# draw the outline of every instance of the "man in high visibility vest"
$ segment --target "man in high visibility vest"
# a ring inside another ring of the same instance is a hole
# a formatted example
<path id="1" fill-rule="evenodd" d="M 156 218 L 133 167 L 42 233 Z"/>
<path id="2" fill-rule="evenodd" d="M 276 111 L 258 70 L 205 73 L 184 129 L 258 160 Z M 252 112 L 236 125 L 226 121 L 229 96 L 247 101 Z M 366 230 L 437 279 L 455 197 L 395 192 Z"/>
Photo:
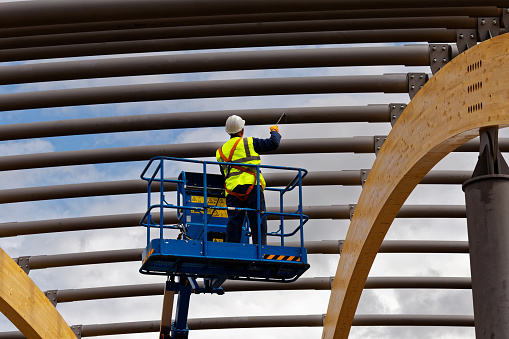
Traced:
<path id="1" fill-rule="evenodd" d="M 225 130 L 230 136 L 230 140 L 228 141 L 216 151 L 216 157 L 218 162 L 230 162 L 252 164 L 260 164 L 261 162 L 259 154 L 275 150 L 279 147 L 281 137 L 277 125 L 270 126 L 270 137 L 266 139 L 261 139 L 250 137 L 244 138 L 244 129 L 245 121 L 240 117 L 236 115 L 231 115 L 226 122 Z M 233 166 L 221 165 L 221 171 L 225 178 L 226 200 L 227 207 L 236 207 L 257 209 L 257 180 L 256 167 L 246 166 Z M 242 226 L 244 219 L 245 211 L 228 210 L 228 218 L 226 240 L 228 242 L 240 242 L 242 233 Z M 257 212 L 248 212 L 248 218 L 251 230 L 252 238 L 254 244 L 258 244 L 258 235 Z M 260 172 L 260 210 L 265 211 L 266 209 L 263 191 L 265 187 L 265 180 Z M 267 223 L 266 218 L 262 218 L 260 227 L 261 231 L 261 245 L 267 244 Z"/>

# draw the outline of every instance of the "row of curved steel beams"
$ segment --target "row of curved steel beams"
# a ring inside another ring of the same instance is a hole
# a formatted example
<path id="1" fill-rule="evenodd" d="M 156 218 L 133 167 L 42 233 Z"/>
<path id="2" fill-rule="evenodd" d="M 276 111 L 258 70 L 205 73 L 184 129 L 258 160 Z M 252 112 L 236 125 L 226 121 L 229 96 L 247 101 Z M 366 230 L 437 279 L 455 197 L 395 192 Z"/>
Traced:
<path id="1" fill-rule="evenodd" d="M 210 1 L 164 0 L 124 1 L 121 6 L 114 0 L 80 0 L 69 2 L 47 1 L 0 3 L 0 62 L 129 53 L 227 48 L 379 42 L 419 42 L 456 43 L 461 32 L 477 32 L 480 17 L 507 19 L 501 7 L 507 7 L 507 2 L 502 0 L 428 1 L 317 0 L 312 2 L 301 0 L 218 0 Z M 432 62 L 430 46 L 410 46 L 314 49 L 210 53 L 55 62 L 6 66 L 0 67 L 0 84 L 9 84 L 144 75 L 241 70 L 382 65 L 429 66 Z M 242 96 L 368 92 L 409 93 L 409 73 L 371 76 L 279 78 L 190 82 L 66 89 L 0 95 L 0 111 L 125 102 Z M 54 121 L 0 127 L 0 139 L 5 140 L 127 131 L 196 127 L 197 119 L 201 127 L 220 126 L 232 111 L 214 111 L 145 115 L 141 116 Z M 202 144 L 147 146 L 7 156 L 0 158 L 0 171 L 57 166 L 144 160 L 159 154 L 199 157 L 208 156 L 218 145 L 211 143 L 205 149 Z M 120 181 L 107 183 L 99 193 L 96 184 L 79 184 L 5 190 L 0 191 L 1 203 L 103 195 L 136 193 L 140 191 L 139 183 Z M 134 226 L 141 216 L 134 214 L 36 221 L 1 225 L 2 236 L 101 228 Z M 287 110 L 289 123 L 300 124 L 355 121 L 395 123 L 390 106 L 291 108 Z M 319 147 L 326 152 L 376 153 L 375 137 L 364 137 L 298 140 L 286 140 L 277 154 L 313 153 Z M 192 319 L 189 324 L 191 329 L 257 326 L 323 326 L 323 315 L 306 316 L 246 318 Z M 25 258 L 17 258 L 18 263 L 33 268 L 56 267 L 57 262 L 90 263 L 138 260 L 140 249 L 111 251 Z M 353 326 L 400 325 L 418 325 L 473 326 L 473 317 L 403 315 L 399 316 L 355 316 Z M 454 281 L 425 279 L 380 281 L 374 278 L 366 281 L 365 288 L 422 287 L 469 288 L 469 282 L 464 279 Z M 159 322 L 83 325 L 81 335 L 85 336 L 158 331 Z M 468 244 L 395 243 L 383 242 L 379 252 L 430 251 L 452 253 L 468 253 Z M 330 180 L 336 184 L 358 185 L 363 183 L 363 170 L 309 174 L 306 185 L 321 185 Z M 405 206 L 399 214 L 403 217 L 420 217 L 435 212 L 437 217 L 464 217 L 464 206 Z M 309 213 L 318 218 L 351 218 L 354 205 L 307 207 Z M 266 124 L 280 116 L 281 109 L 246 110 L 245 116 L 248 124 Z M 423 179 L 423 183 L 458 183 L 470 172 L 435 172 Z M 307 245 L 312 253 L 339 253 L 343 244 L 336 242 Z M 457 151 L 477 151 L 476 142 L 461 147 Z M 313 278 L 316 284 L 330 284 L 330 278 Z M 458 54 L 455 48 L 448 47 L 450 59 Z M 121 288 L 95 293 L 123 293 Z M 11 333 L 0 333 L 0 338 L 19 336 Z M 495 35 L 506 31 L 503 25 Z M 278 176 L 266 178 L 277 182 Z M 301 284 L 309 286 L 306 279 Z"/>

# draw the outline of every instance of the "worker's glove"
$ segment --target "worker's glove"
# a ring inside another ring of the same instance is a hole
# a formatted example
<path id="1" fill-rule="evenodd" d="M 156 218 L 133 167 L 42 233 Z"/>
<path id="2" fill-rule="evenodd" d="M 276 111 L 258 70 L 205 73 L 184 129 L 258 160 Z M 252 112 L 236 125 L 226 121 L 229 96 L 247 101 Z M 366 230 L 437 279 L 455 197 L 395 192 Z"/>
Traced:
<path id="1" fill-rule="evenodd" d="M 279 130 L 277 125 L 274 125 L 270 127 L 270 132 L 275 131 L 279 133 Z"/>

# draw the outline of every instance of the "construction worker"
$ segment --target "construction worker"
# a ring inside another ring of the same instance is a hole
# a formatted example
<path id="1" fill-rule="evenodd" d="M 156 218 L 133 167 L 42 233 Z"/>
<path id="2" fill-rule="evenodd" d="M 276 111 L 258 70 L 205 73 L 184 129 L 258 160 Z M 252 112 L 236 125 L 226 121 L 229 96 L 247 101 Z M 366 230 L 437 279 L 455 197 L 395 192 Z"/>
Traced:
<path id="1" fill-rule="evenodd" d="M 230 136 L 230 140 L 228 141 L 216 151 L 216 157 L 218 162 L 231 162 L 251 164 L 260 164 L 261 162 L 259 154 L 275 150 L 279 147 L 281 137 L 277 125 L 270 126 L 270 138 L 266 139 L 261 139 L 250 137 L 244 138 L 244 129 L 245 121 L 240 117 L 236 115 L 232 115 L 226 121 L 225 130 Z M 233 166 L 221 165 L 221 172 L 225 178 L 226 198 L 226 203 L 228 207 L 235 207 L 257 209 L 257 181 L 256 167 L 248 166 Z M 242 226 L 246 212 L 242 211 L 228 210 L 228 218 L 226 240 L 228 242 L 240 242 L 242 233 Z M 251 211 L 247 213 L 252 235 L 252 240 L 254 244 L 258 244 L 258 233 L 257 212 Z M 263 191 L 265 187 L 265 180 L 260 172 L 260 210 L 265 211 L 266 209 Z M 262 212 L 261 226 L 261 244 L 266 246 L 267 228 L 267 222 Z"/>

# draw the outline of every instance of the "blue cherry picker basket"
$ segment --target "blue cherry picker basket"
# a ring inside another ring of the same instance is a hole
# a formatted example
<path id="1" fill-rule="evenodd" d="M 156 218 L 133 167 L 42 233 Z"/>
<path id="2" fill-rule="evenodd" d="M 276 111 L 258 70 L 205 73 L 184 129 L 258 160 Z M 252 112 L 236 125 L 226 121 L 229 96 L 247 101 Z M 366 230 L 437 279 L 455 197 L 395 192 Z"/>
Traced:
<path id="1" fill-rule="evenodd" d="M 260 211 L 259 197 L 257 203 L 258 209 L 236 208 L 245 211 L 258 211 L 258 225 L 249 225 L 246 217 L 243 228 L 241 243 L 226 242 L 226 226 L 228 219 L 228 211 L 224 190 L 224 180 L 222 175 L 207 173 L 210 168 L 218 169 L 220 163 L 168 157 L 157 157 L 150 160 L 140 177 L 148 183 L 148 208 L 140 223 L 147 228 L 147 246 L 143 253 L 143 262 L 140 272 L 146 274 L 165 275 L 171 277 L 205 278 L 221 282 L 227 279 L 256 280 L 288 282 L 294 281 L 308 269 L 307 254 L 304 244 L 303 225 L 309 220 L 302 210 L 302 180 L 308 172 L 304 169 L 261 165 L 244 165 L 255 167 L 258 179 L 261 168 L 287 172 L 287 183 L 279 187 L 266 187 L 265 192 L 273 191 L 279 194 L 279 206 L 276 210 Z M 280 221 L 276 230 L 268 233 L 269 245 L 257 245 L 249 243 L 250 227 L 260 227 L 261 218 Z M 182 171 L 177 179 L 165 178 L 164 172 L 165 166 L 175 165 L 174 162 L 192 163 L 201 168 L 199 173 Z M 291 194 L 297 195 L 298 205 L 291 211 L 283 208 L 284 196 Z M 176 191 L 176 203 L 167 203 L 166 192 Z M 290 237 L 299 239 L 290 243 L 284 240 Z M 292 224 L 289 233 L 285 229 L 285 224 Z M 159 191 L 158 198 L 153 199 L 153 191 Z M 168 237 L 165 233 L 173 233 L 173 238 Z M 277 242 L 271 243 L 270 238 L 275 238 Z M 159 232 L 151 232 L 155 228 Z"/>

